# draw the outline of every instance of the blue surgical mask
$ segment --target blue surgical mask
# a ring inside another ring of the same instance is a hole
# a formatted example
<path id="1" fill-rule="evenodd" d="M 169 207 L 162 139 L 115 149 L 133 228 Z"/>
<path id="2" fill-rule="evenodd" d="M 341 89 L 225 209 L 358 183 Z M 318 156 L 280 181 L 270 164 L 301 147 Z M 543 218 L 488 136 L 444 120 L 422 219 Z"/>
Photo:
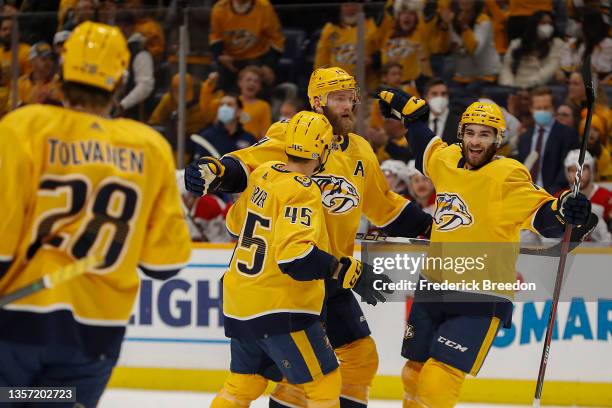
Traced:
<path id="1" fill-rule="evenodd" d="M 235 115 L 236 111 L 235 108 L 228 105 L 221 105 L 218 109 L 217 118 L 221 123 L 226 124 L 230 122 L 235 119 Z"/>
<path id="2" fill-rule="evenodd" d="M 533 117 L 536 123 L 541 126 L 548 126 L 553 120 L 553 114 L 551 111 L 545 110 L 535 110 L 533 113 Z"/>

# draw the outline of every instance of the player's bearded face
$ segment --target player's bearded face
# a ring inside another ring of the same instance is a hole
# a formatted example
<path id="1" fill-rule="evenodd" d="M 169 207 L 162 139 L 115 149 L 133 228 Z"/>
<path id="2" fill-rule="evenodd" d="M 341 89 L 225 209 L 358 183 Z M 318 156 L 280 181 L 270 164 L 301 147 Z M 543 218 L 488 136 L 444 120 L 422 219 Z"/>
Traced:
<path id="1" fill-rule="evenodd" d="M 474 124 L 467 124 L 464 130 L 462 147 L 463 155 L 469 167 L 475 169 L 482 167 L 490 161 L 495 154 L 497 149 L 496 142 L 496 137 L 495 130 L 489 126 Z"/>
<path id="2" fill-rule="evenodd" d="M 345 135 L 354 130 L 355 122 L 355 117 L 353 112 L 353 108 L 356 102 L 355 92 L 351 90 L 345 91 L 338 91 L 330 93 L 327 97 L 327 102 L 324 113 L 330 122 L 333 128 L 333 133 L 336 135 Z"/>

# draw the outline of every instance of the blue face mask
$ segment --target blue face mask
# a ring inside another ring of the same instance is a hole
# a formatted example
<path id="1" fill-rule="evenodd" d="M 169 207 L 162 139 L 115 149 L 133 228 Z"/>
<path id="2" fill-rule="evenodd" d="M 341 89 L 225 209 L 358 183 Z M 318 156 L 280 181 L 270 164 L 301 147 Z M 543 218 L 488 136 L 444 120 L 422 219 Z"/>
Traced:
<path id="1" fill-rule="evenodd" d="M 541 126 L 548 126 L 553 120 L 553 113 L 549 111 L 545 110 L 537 110 L 533 112 L 533 117 L 536 123 Z"/>
<path id="2" fill-rule="evenodd" d="M 217 117 L 217 118 L 221 123 L 226 124 L 230 122 L 235 119 L 235 108 L 232 107 L 227 105 L 221 105 L 218 110 Z"/>

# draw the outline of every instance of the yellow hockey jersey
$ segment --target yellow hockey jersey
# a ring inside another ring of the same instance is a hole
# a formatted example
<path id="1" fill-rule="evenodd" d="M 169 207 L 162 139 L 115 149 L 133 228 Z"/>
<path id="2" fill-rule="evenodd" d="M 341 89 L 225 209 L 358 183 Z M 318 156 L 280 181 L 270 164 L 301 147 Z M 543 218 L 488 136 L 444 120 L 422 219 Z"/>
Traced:
<path id="1" fill-rule="evenodd" d="M 324 172 L 313 177 L 321 190 L 326 223 L 332 254 L 337 257 L 352 256 L 354 248 L 354 239 L 363 213 L 372 223 L 382 228 L 394 222 L 409 202 L 404 198 L 390 190 L 372 148 L 366 140 L 355 134 L 351 133 L 339 141 L 339 150 L 333 152 L 326 163 Z M 229 154 L 240 162 L 247 171 L 251 171 L 269 160 L 286 160 L 284 139 L 287 122 L 275 122 L 268 131 L 267 137 L 255 145 Z"/>
<path id="2" fill-rule="evenodd" d="M 249 11 L 244 14 L 239 14 L 234 11 L 230 0 L 221 0 L 213 6 L 211 17 L 211 28 L 208 42 L 213 46 L 222 41 L 224 53 L 239 60 L 259 58 L 269 51 L 271 47 L 281 53 L 284 48 L 284 37 L 277 14 L 268 0 L 255 0 Z"/>
<path id="3" fill-rule="evenodd" d="M 153 277 L 166 278 L 174 275 L 190 258 L 191 242 L 180 204 L 171 149 L 165 140 L 149 127 L 128 119 L 111 120 L 85 113 L 53 106 L 29 105 L 6 115 L 0 123 L 0 171 L 3 187 L 0 191 L 0 206 L 4 212 L 0 224 L 0 294 L 11 292 L 94 251 L 103 254 L 105 261 L 102 266 L 59 286 L 39 292 L 10 305 L 0 312 L 0 337 L 19 336 L 18 325 L 2 328 L 21 320 L 20 327 L 41 325 L 40 338 L 20 339 L 27 343 L 43 342 L 52 337 L 54 342 L 77 342 L 87 348 L 93 342 L 90 352 L 118 353 L 118 349 L 107 350 L 119 345 L 139 288 L 138 266 Z M 55 321 L 52 335 L 43 328 L 45 319 Z M 81 339 L 67 338 L 75 333 L 82 333 Z"/>
<path id="4" fill-rule="evenodd" d="M 357 26 L 346 26 L 327 23 L 322 30 L 320 38 L 317 44 L 315 59 L 314 68 L 327 67 L 339 67 L 351 74 L 355 72 L 357 60 Z M 365 26 L 365 53 L 366 58 L 376 51 L 378 45 L 377 28 L 375 22 L 371 19 L 367 19 Z"/>
<path id="5" fill-rule="evenodd" d="M 407 82 L 417 79 L 420 75 L 431 76 L 431 68 L 429 62 L 430 52 L 428 46 L 428 39 L 424 32 L 424 27 L 423 23 L 419 22 L 417 27 L 413 33 L 408 36 L 404 36 L 394 35 L 393 30 L 387 33 L 382 37 L 381 50 L 381 62 L 383 65 L 390 62 L 399 62 L 402 66 L 402 82 Z"/>
<path id="6" fill-rule="evenodd" d="M 282 162 L 268 162 L 260 166 L 250 174 L 247 187 L 227 215 L 226 224 L 230 233 L 239 237 L 228 269 L 223 278 L 223 298 L 224 326 L 229 337 L 258 336 L 301 330 L 300 322 L 317 320 L 322 312 L 325 289 L 323 279 L 296 278 L 284 272 L 283 265 L 305 258 L 314 251 L 329 251 L 329 244 L 321 200 L 321 192 L 311 179 L 301 174 L 284 170 Z M 326 271 L 319 268 L 318 273 Z M 327 260 L 334 259 L 328 255 Z"/>
<path id="7" fill-rule="evenodd" d="M 433 219 L 429 256 L 454 259 L 470 257 L 475 259 L 481 257 L 482 269 L 476 260 L 469 269 L 462 265 L 458 273 L 454 267 L 424 269 L 425 277 L 434 280 L 460 281 L 468 278 L 481 282 L 486 279 L 508 283 L 515 282 L 515 263 L 518 253 L 521 228 L 538 232 L 534 226 L 534 219 L 541 206 L 555 199 L 542 188 L 534 184 L 527 169 L 515 159 L 497 158 L 477 170 L 469 170 L 465 168 L 460 146 L 456 144 L 449 146 L 436 136 L 430 142 L 423 156 L 423 173 L 431 179 L 436 189 L 436 206 Z M 507 298 L 512 298 L 513 290 L 483 290 Z"/>

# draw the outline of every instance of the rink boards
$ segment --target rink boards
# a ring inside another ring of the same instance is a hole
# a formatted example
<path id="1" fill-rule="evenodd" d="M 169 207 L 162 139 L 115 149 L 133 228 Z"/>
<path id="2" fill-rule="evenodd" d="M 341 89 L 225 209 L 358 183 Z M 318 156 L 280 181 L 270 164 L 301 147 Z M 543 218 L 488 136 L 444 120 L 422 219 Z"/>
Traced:
<path id="1" fill-rule="evenodd" d="M 154 281 L 144 278 L 124 344 L 120 360 L 110 386 L 161 389 L 217 391 L 225 378 L 230 361 L 229 342 L 224 336 L 220 309 L 221 293 L 220 278 L 231 256 L 232 246 L 223 244 L 195 244 L 191 262 L 176 278 L 165 282 Z M 559 305 L 558 323 L 551 349 L 542 402 L 560 405 L 612 406 L 612 291 L 607 286 L 608 299 L 593 299 L 577 298 Z M 549 303 L 539 302 L 516 303 L 511 329 L 500 332 L 478 378 L 467 379 L 461 400 L 504 403 L 531 403 L 543 342 Z M 373 398 L 401 398 L 403 389 L 398 375 L 405 361 L 400 355 L 406 309 L 405 303 L 394 302 L 372 307 L 364 304 L 364 310 L 376 341 L 380 357 L 379 371 L 371 392 Z M 600 275 L 605 271 L 612 275 L 612 248 L 579 248 L 570 273 L 571 279 L 611 279 Z M 518 269 L 525 275 L 541 272 L 541 264 L 519 261 Z M 587 260 L 590 271 L 583 270 Z"/>

